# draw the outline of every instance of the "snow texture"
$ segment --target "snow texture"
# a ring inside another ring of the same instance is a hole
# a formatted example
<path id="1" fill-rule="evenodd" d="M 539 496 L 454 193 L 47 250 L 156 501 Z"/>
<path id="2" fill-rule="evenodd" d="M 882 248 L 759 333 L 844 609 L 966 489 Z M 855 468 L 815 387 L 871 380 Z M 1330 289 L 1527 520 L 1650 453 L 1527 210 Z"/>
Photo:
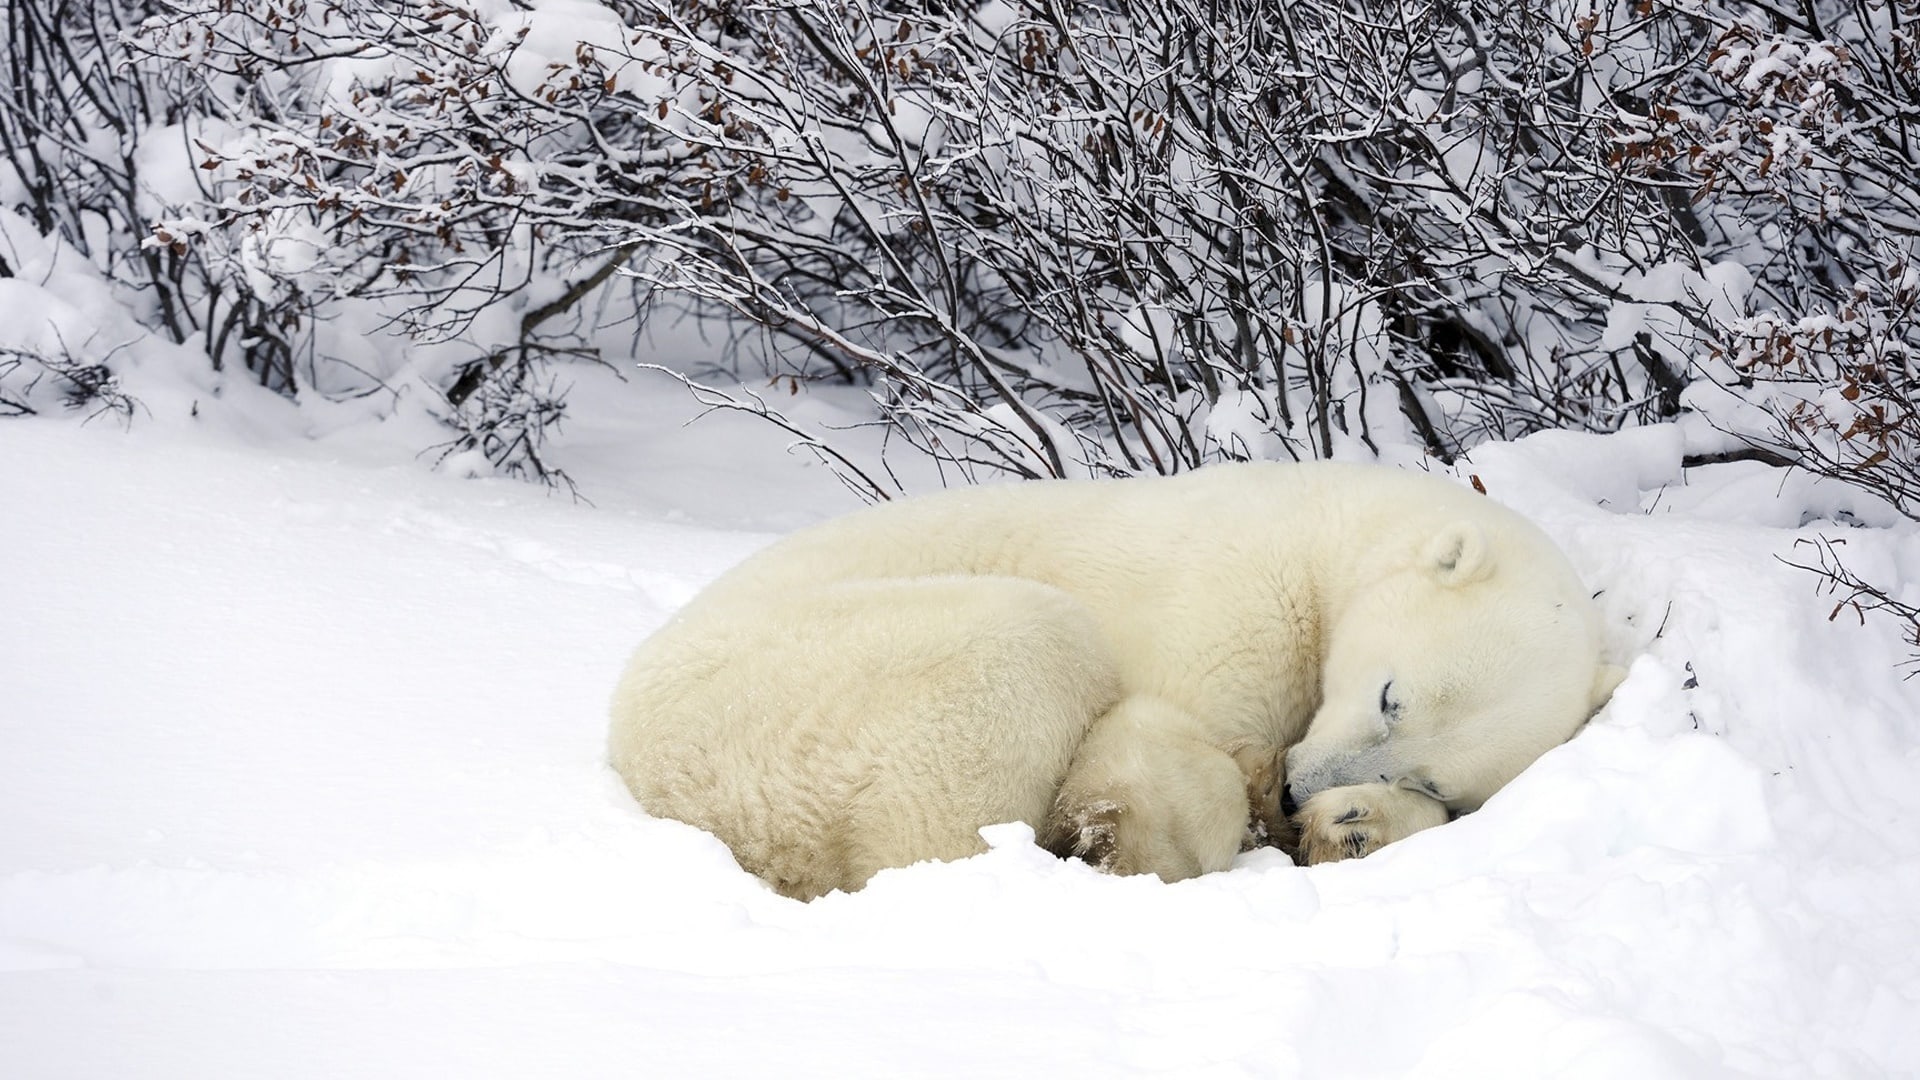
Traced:
<path id="1" fill-rule="evenodd" d="M 1361 860 L 1301 870 L 1270 850 L 1185 884 L 1106 876 L 1040 852 L 1022 826 L 991 828 L 987 855 L 884 872 L 860 893 L 792 903 L 739 870 L 714 838 L 640 812 L 603 762 L 604 702 L 626 652 L 705 582 L 775 533 L 850 505 L 818 466 L 769 452 L 762 429 L 726 416 L 687 433 L 648 416 L 572 420 L 569 464 L 594 506 L 504 481 L 391 465 L 343 435 L 293 441 L 210 421 L 78 426 L 36 418 L 0 425 L 0 567 L 0 1073 L 10 1077 L 792 1076 L 1635 1077 L 1910 1075 L 1920 1068 L 1920 680 L 1902 682 L 1894 628 L 1833 610 L 1811 576 L 1782 564 L 1801 537 L 1845 536 L 1850 560 L 1920 590 L 1920 536 L 1913 527 L 1868 528 L 1847 495 L 1751 464 L 1681 470 L 1692 434 L 1671 426 L 1604 438 L 1553 433 L 1481 449 L 1463 470 L 1556 535 L 1597 590 L 1628 679 L 1604 713 L 1476 813 Z M 575 400 L 623 399 L 602 386 Z"/>

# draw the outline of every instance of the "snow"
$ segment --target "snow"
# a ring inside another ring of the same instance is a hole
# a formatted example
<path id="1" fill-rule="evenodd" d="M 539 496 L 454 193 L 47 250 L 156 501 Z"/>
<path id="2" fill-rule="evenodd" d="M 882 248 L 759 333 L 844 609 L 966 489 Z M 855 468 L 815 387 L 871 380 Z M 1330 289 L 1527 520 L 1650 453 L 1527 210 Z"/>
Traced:
<path id="1" fill-rule="evenodd" d="M 1799 538 L 1830 534 L 1879 575 L 1920 584 L 1920 529 L 1836 524 L 1887 518 L 1853 496 L 1748 463 L 1681 470 L 1700 433 L 1665 426 L 1605 437 L 1555 433 L 1480 449 L 1462 470 L 1551 531 L 1600 593 L 1614 653 L 1632 672 L 1607 710 L 1475 814 L 1359 861 L 1301 870 L 1270 850 L 1247 854 L 1232 871 L 1170 886 L 1051 859 L 1016 825 L 987 830 L 993 849 L 973 860 L 884 871 L 863 891 L 798 905 L 741 872 L 711 836 L 640 813 L 601 761 L 604 701 L 626 652 L 703 584 L 775 533 L 853 505 L 833 478 L 742 416 L 679 429 L 660 380 L 616 384 L 588 370 L 563 450 L 591 505 L 500 479 L 467 479 L 390 452 L 420 434 L 350 425 L 296 439 L 161 400 L 131 430 L 34 418 L 0 425 L 0 568 L 0 1072 L 9 1077 L 983 1075 L 1788 1077 L 1902 1075 L 1920 1069 L 1920 680 L 1902 681 L 1894 629 L 1833 610 L 1811 576 L 1784 565 Z"/>

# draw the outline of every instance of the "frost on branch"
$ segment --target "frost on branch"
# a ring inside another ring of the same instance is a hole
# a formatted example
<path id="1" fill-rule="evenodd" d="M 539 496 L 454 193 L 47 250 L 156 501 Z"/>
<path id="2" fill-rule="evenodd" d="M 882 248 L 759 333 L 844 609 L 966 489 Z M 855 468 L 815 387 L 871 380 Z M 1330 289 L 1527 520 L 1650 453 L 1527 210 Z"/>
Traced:
<path id="1" fill-rule="evenodd" d="M 283 392 L 309 388 L 334 397 L 374 392 L 415 357 L 446 402 L 449 423 L 507 473 L 558 477 L 538 454 L 538 429 L 560 415 L 548 397 L 526 398 L 555 358 L 598 358 L 590 299 L 604 303 L 632 249 L 619 235 L 629 224 L 662 218 L 687 155 L 642 114 L 656 87 L 620 11 L 588 4 L 552 5 L 531 11 L 481 2 L 378 4 L 277 0 L 241 5 L 190 0 L 147 20 L 130 40 L 151 67 L 194 72 L 211 107 L 184 132 L 206 197 L 193 220 L 162 220 L 152 244 L 190 253 L 216 269 L 235 301 L 231 330 L 240 340 L 285 342 Z M 209 330 L 217 360 L 230 326 Z M 368 337 L 398 335 L 370 351 Z M 632 315 L 632 299 L 608 321 Z"/>
<path id="2" fill-rule="evenodd" d="M 1704 58 L 1666 79 L 1635 143 L 1641 158 L 1684 173 L 1697 184 L 1695 200 L 1711 230 L 1706 247 L 1753 275 L 1743 310 L 1716 319 L 1705 365 L 1723 392 L 1697 387 L 1688 401 L 1717 423 L 1767 452 L 1825 477 L 1874 493 L 1909 518 L 1920 518 L 1920 186 L 1920 60 L 1913 29 L 1920 21 L 1920 4 L 1907 0 L 1850 3 L 1810 0 L 1786 10 L 1734 3 L 1690 5 L 1708 43 Z M 1875 611 L 1904 620 L 1910 641 L 1920 642 L 1915 611 L 1856 575 L 1829 544 L 1813 568 L 1857 611 Z"/>
<path id="3" fill-rule="evenodd" d="M 1920 518 L 1920 385 L 1910 338 L 1920 297 L 1915 272 L 1896 263 L 1887 275 L 1901 284 L 1858 283 L 1855 298 L 1832 313 L 1807 315 L 1790 323 L 1772 312 L 1754 316 L 1730 327 L 1730 344 L 1717 354 L 1747 383 L 1747 399 L 1760 404 L 1775 423 L 1757 436 L 1787 450 L 1803 467 L 1873 491 L 1909 517 Z"/>
<path id="4" fill-rule="evenodd" d="M 1734 431 L 1816 472 L 1873 491 L 1912 518 L 1920 514 L 1920 392 L 1915 369 L 1920 337 L 1920 74 L 1912 32 L 1920 7 L 1911 0 L 1874 4 L 1809 3 L 1792 19 L 1765 19 L 1748 6 L 1702 7 L 1696 17 L 1711 40 L 1703 61 L 1668 80 L 1646 122 L 1639 153 L 1697 180 L 1696 201 L 1713 228 L 1708 247 L 1745 266 L 1754 279 L 1744 310 L 1715 318 L 1708 365 L 1737 403 L 1761 410 L 1758 425 L 1704 391 L 1691 399 Z"/>
<path id="5" fill-rule="evenodd" d="M 84 414 L 87 420 L 109 415 L 129 424 L 141 405 L 124 391 L 106 359 L 91 361 L 77 358 L 64 350 L 56 353 L 15 346 L 0 346 L 0 417 L 35 415 L 47 402 L 56 402 L 66 410 Z"/>
<path id="6" fill-rule="evenodd" d="M 1793 12 L 1714 0 L 1323 3 L 1001 0 L 955 5 L 794 0 L 585 0 L 524 6 L 463 0 L 113 3 L 33 5 L 10 17 L 22 96 L 0 125 L 38 227 L 89 240 L 92 217 L 114 220 L 116 274 L 149 298 L 149 320 L 283 393 L 345 397 L 420 378 L 459 434 L 504 470 L 551 475 L 536 438 L 477 438 L 496 413 L 542 424 L 556 409 L 494 409 L 552 381 L 555 362 L 595 359 L 655 310 L 708 314 L 727 338 L 778 342 L 729 374 L 799 388 L 824 379 L 863 385 L 892 440 L 974 476 L 1173 472 L 1220 458 L 1325 456 L 1411 442 L 1445 457 L 1478 440 L 1549 428 L 1608 430 L 1692 409 L 1900 500 L 1914 331 L 1907 276 L 1916 230 L 1914 3 L 1807 3 Z M 148 183 L 158 135 L 184 155 L 182 175 Z M 1712 401 L 1703 373 L 1734 395 Z M 1756 406 L 1772 424 L 1741 426 Z"/>
<path id="7" fill-rule="evenodd" d="M 573 482 L 563 469 L 552 466 L 544 457 L 548 438 L 559 430 L 565 411 L 565 391 L 555 381 L 530 382 L 527 367 L 514 367 L 508 379 L 495 378 L 479 382 L 476 391 L 451 408 L 442 421 L 457 434 L 447 443 L 434 448 L 438 465 L 454 467 L 475 475 L 492 470 L 574 490 Z"/>
<path id="8" fill-rule="evenodd" d="M 902 444 L 975 475 L 1174 472 L 1220 458 L 1325 456 L 1412 441 L 1445 458 L 1474 441 L 1556 426 L 1604 430 L 1676 414 L 1696 360 L 1748 306 L 1712 257 L 1735 233 L 1693 207 L 1684 136 L 1720 115 L 1697 100 L 1700 85 L 1769 84 L 1846 69 L 1848 52 L 1747 48 L 1708 56 L 1714 24 L 1696 12 L 1559 5 L 1124 2 L 1100 5 L 1024 0 L 952 7 L 790 0 L 748 5 L 690 0 L 508 7 L 446 0 L 391 6 L 285 0 L 246 5 L 197 0 L 147 20 L 133 40 L 154 60 L 189 63 L 208 114 L 185 126 L 207 202 L 161 219 L 146 249 L 199 260 L 226 312 L 207 332 L 217 357 L 238 341 L 282 389 L 358 394 L 394 370 L 349 364 L 369 329 L 397 328 L 432 355 L 432 379 L 455 412 L 493 379 L 510 395 L 556 358 L 596 357 L 602 325 L 641 321 L 663 297 L 782 344 L 756 377 L 857 382 Z"/>
<path id="9" fill-rule="evenodd" d="M 657 106 L 711 172 L 725 215 L 692 201 L 678 218 L 630 233 L 646 241 L 644 279 L 782 334 L 792 375 L 866 380 L 884 417 L 925 452 L 1022 475 L 1182 470 L 1221 457 L 1329 456 L 1341 445 L 1416 440 L 1442 456 L 1478 439 L 1550 427 L 1608 428 L 1673 412 L 1700 317 L 1660 296 L 1643 306 L 1642 336 L 1606 334 L 1608 307 L 1635 297 L 1623 282 L 1669 265 L 1692 266 L 1685 221 L 1671 210 L 1673 181 L 1615 168 L 1615 97 L 1635 92 L 1678 49 L 1655 24 L 1619 12 L 1570 23 L 1545 5 L 1391 5 L 994 2 L 960 9 L 791 1 L 765 5 L 677 5 L 655 35 L 665 65 L 693 89 Z"/>

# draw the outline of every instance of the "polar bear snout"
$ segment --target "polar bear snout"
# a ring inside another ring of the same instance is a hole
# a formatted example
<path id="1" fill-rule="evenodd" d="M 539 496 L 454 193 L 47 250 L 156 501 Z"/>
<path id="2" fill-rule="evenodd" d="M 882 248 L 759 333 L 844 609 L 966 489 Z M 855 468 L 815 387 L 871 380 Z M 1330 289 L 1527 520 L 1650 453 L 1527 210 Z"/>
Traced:
<path id="1" fill-rule="evenodd" d="M 1356 752 L 1315 752 L 1301 743 L 1288 751 L 1285 761 L 1288 780 L 1285 796 L 1296 807 L 1305 805 L 1314 795 L 1330 788 L 1365 783 L 1391 783 L 1398 778 L 1381 745 Z"/>

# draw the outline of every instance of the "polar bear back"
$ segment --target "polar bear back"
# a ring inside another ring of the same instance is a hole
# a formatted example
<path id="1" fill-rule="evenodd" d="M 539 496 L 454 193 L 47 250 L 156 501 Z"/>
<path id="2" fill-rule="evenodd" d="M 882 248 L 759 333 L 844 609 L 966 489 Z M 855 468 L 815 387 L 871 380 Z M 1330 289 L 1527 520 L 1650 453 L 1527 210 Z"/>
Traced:
<path id="1" fill-rule="evenodd" d="M 1175 476 L 1125 480 L 1031 482 L 952 490 L 872 507 L 793 534 L 746 560 L 698 596 L 688 610 L 750 609 L 771 594 L 819 583 L 939 575 L 993 575 L 1025 579 L 1060 588 L 1084 605 L 1113 651 L 1127 690 L 1166 697 L 1216 720 L 1228 741 L 1279 734 L 1297 740 L 1317 705 L 1324 611 L 1342 606 L 1342 597 L 1414 561 L 1436 532 L 1459 520 L 1474 521 L 1525 591 L 1584 601 L 1586 594 L 1556 545 L 1518 514 L 1455 482 L 1378 466 L 1319 463 L 1238 463 Z"/>

